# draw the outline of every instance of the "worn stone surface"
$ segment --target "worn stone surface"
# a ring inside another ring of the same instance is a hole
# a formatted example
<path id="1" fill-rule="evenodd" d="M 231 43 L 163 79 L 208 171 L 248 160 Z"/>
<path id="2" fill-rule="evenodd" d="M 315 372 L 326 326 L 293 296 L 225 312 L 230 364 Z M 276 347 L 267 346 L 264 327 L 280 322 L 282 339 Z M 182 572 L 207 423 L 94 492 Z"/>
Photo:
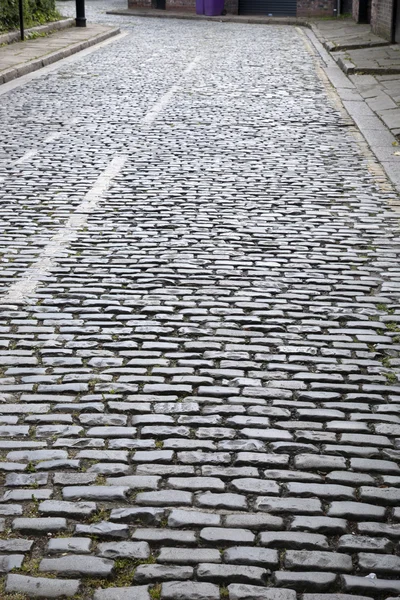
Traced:
<path id="1" fill-rule="evenodd" d="M 48 544 L 47 549 L 48 554 L 55 554 L 74 553 L 82 555 L 83 554 L 89 554 L 91 545 L 91 539 L 87 538 L 80 538 L 76 537 L 74 538 L 61 538 L 51 539 Z"/>
<path id="2" fill-rule="evenodd" d="M 3 573 L 8 573 L 14 569 L 18 569 L 22 566 L 25 556 L 22 554 L 10 554 L 8 555 L 0 555 L 0 573 L 5 574 Z"/>
<path id="3" fill-rule="evenodd" d="M 94 593 L 93 600 L 150 600 L 150 595 L 148 591 L 148 586 L 133 586 L 135 587 L 115 588 L 110 587 L 102 590 L 98 590 Z"/>
<path id="4" fill-rule="evenodd" d="M 60 515 L 68 517 L 73 517 L 77 518 L 82 517 L 88 517 L 96 511 L 96 504 L 93 502 L 77 502 L 57 501 L 48 500 L 39 504 L 39 513 L 46 515 Z"/>
<path id="5" fill-rule="evenodd" d="M 58 558 L 43 559 L 39 566 L 39 571 L 53 573 L 55 572 L 67 576 L 74 576 L 107 577 L 111 575 L 113 568 L 114 562 L 110 560 L 102 558 L 76 555 L 70 556 L 66 555 Z"/>
<path id="6" fill-rule="evenodd" d="M 147 583 L 153 581 L 178 580 L 187 580 L 192 579 L 194 573 L 193 568 L 188 566 L 143 564 L 141 564 L 135 569 L 134 580 L 139 583 Z"/>
<path id="7" fill-rule="evenodd" d="M 97 536 L 101 538 L 106 538 L 127 539 L 129 536 L 129 529 L 128 525 L 116 523 L 114 523 L 107 521 L 100 521 L 102 522 L 94 523 L 89 525 L 79 524 L 75 526 L 75 533 L 78 535 L 88 535 Z"/>
<path id="8" fill-rule="evenodd" d="M 305 568 L 311 570 L 331 571 L 350 572 L 352 569 L 352 562 L 351 557 L 343 554 L 318 551 L 307 551 L 287 550 L 285 558 L 285 564 L 287 568 L 295 568 L 293 569 Z"/>
<path id="9" fill-rule="evenodd" d="M 230 548 L 224 552 L 223 557 L 225 562 L 235 564 L 256 565 L 266 567 L 274 567 L 279 563 L 278 552 L 275 550 L 242 546 L 239 546 Z"/>
<path id="10" fill-rule="evenodd" d="M 98 544 L 97 551 L 99 556 L 112 559 L 121 558 L 128 558 L 144 560 L 150 556 L 150 550 L 149 545 L 145 542 L 110 542 Z"/>
<path id="11" fill-rule="evenodd" d="M 229 598 L 231 600 L 296 600 L 296 593 L 294 590 L 286 589 L 267 589 L 262 587 L 243 584 L 231 584 L 228 586 Z"/>
<path id="12" fill-rule="evenodd" d="M 239 582 L 261 584 L 265 582 L 268 572 L 260 567 L 232 565 L 224 564 L 225 565 L 203 563 L 198 566 L 197 573 L 197 577 L 201 580 L 205 580 L 217 582 Z"/>
<path id="13" fill-rule="evenodd" d="M 59 532 L 67 528 L 67 522 L 65 518 L 59 517 L 47 518 L 15 518 L 12 525 L 13 530 L 18 531 L 45 535 L 49 533 Z"/>
<path id="14" fill-rule="evenodd" d="M 79 592 L 85 600 L 159 597 L 169 600 L 301 600 L 301 594 L 321 594 L 321 600 L 398 597 L 400 453 L 400 300 L 397 196 L 365 145 L 359 145 L 349 118 L 334 102 L 299 31 L 284 25 L 263 27 L 249 23 L 129 18 L 105 15 L 107 9 L 120 6 L 123 0 L 87 0 L 88 19 L 122 25 L 128 34 L 99 49 L 1 95 L 0 142 L 0 365 L 0 439 L 2 483 L 0 513 L 2 570 L 17 575 L 82 581 Z M 64 2 L 59 10 L 72 11 L 72 4 Z"/>
<path id="15" fill-rule="evenodd" d="M 332 589 L 332 587 L 337 581 L 337 575 L 333 573 L 310 571 L 306 570 L 297 572 L 293 571 L 276 571 L 274 574 L 274 581 L 277 586 L 290 588 L 299 592 L 308 591 L 324 591 Z"/>
<path id="16" fill-rule="evenodd" d="M 218 549 L 206 548 L 191 549 L 189 553 L 186 548 L 162 547 L 157 560 L 162 563 L 186 564 L 211 563 L 217 563 L 221 562 L 221 555 Z M 233 562 L 232 560 L 227 562 Z"/>
<path id="17" fill-rule="evenodd" d="M 6 581 L 6 593 L 18 593 L 25 594 L 29 597 L 36 598 L 50 598 L 71 597 L 78 593 L 80 581 L 72 579 L 54 579 L 39 577 L 32 577 L 15 574 L 8 574 Z"/>
<path id="18" fill-rule="evenodd" d="M 199 582 L 168 582 L 162 584 L 161 591 L 161 598 L 167 600 L 219 600 L 219 587 L 215 584 Z"/>

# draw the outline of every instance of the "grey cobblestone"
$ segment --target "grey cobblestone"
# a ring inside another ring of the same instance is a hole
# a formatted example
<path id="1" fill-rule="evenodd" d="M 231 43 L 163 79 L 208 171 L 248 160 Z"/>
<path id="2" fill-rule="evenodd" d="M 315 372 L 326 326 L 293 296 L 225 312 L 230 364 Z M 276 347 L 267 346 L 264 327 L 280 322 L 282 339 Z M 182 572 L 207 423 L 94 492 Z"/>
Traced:
<path id="1" fill-rule="evenodd" d="M 161 589 L 161 596 L 162 600 L 219 600 L 219 587 L 215 584 L 199 582 L 169 582 L 167 583 L 163 583 Z"/>
<path id="2" fill-rule="evenodd" d="M 329 547 L 327 538 L 324 535 L 300 532 L 299 533 L 293 532 L 276 532 L 272 533 L 268 532 L 262 532 L 259 539 L 262 546 L 293 549 L 328 549 Z"/>
<path id="3" fill-rule="evenodd" d="M 116 588 L 109 588 L 96 591 L 93 597 L 93 600 L 130 600 L 133 598 L 136 600 L 150 600 L 150 595 L 148 591 L 148 586 L 132 586 L 134 587 Z"/>
<path id="4" fill-rule="evenodd" d="M 288 568 L 298 569 L 302 567 L 313 570 L 349 572 L 353 569 L 351 557 L 343 554 L 315 551 L 307 551 L 287 550 L 285 557 L 285 566 Z"/>
<path id="5" fill-rule="evenodd" d="M 277 551 L 268 549 L 247 547 L 243 546 L 242 547 L 238 546 L 226 550 L 223 555 L 225 563 L 255 565 L 266 567 L 274 567 L 279 563 Z"/>
<path id="6" fill-rule="evenodd" d="M 257 584 L 261 584 L 265 582 L 268 572 L 268 571 L 259 567 L 245 565 L 245 567 L 238 565 L 232 565 L 226 564 L 222 565 L 205 563 L 199 565 L 197 569 L 197 577 L 201 580 L 205 580 L 217 582 L 245 582 Z"/>
<path id="7" fill-rule="evenodd" d="M 296 591 L 288 589 L 274 589 L 244 584 L 232 584 L 228 586 L 229 598 L 231 600 L 296 600 Z"/>
<path id="8" fill-rule="evenodd" d="M 399 367 L 398 198 L 365 145 L 359 145 L 349 117 L 338 108 L 298 30 L 284 26 L 130 18 L 104 14 L 123 0 L 87 0 L 88 18 L 121 25 L 128 34 L 1 96 L 0 123 L 1 234 L 0 383 L 1 561 L 8 591 L 34 597 L 35 589 L 49 598 L 80 594 L 84 600 L 150 600 L 344 600 L 398 596 L 400 384 Z M 13 285 L 26 280 L 26 271 L 51 250 L 51 266 L 23 299 L 6 295 Z M 92 190 L 117 161 L 124 164 L 99 196 Z M 53 247 L 72 219 L 83 222 L 60 248 Z M 73 4 L 60 1 L 60 9 L 71 14 Z"/>
<path id="9" fill-rule="evenodd" d="M 162 548 L 158 557 L 158 561 L 163 563 L 188 564 L 195 564 L 203 562 L 212 563 L 217 563 L 221 562 L 221 555 L 218 549 L 205 548 L 191 549 L 190 554 L 185 548 Z"/>
<path id="10" fill-rule="evenodd" d="M 32 577 L 15 574 L 9 574 L 6 580 L 6 593 L 21 593 L 26 594 L 30 597 L 49 598 L 58 598 L 62 596 L 71 597 L 78 593 L 80 581 L 71 579 L 70 580 L 62 579 L 51 579 L 40 577 Z"/>
<path id="11" fill-rule="evenodd" d="M 76 555 L 71 556 L 68 555 L 56 558 L 43 559 L 39 566 L 39 571 L 42 572 L 57 573 L 66 576 L 76 576 L 107 577 L 111 575 L 113 568 L 114 562 L 110 560 L 102 558 Z"/>
<path id="12" fill-rule="evenodd" d="M 149 545 L 145 542 L 108 542 L 106 543 L 102 543 L 98 545 L 97 550 L 98 555 L 105 558 L 115 559 L 120 558 L 126 558 L 142 560 L 149 558 L 150 554 L 150 550 Z"/>
<path id="13" fill-rule="evenodd" d="M 102 538 L 123 539 L 127 539 L 129 536 L 129 529 L 128 525 L 116 523 L 112 523 L 107 521 L 102 521 L 88 525 L 80 524 L 75 526 L 75 535 L 83 535 L 96 536 Z"/>
<path id="14" fill-rule="evenodd" d="M 303 571 L 299 572 L 281 571 L 276 571 L 274 574 L 274 579 L 277 586 L 282 587 L 288 587 L 289 589 L 293 589 L 299 592 L 308 591 L 323 591 L 331 589 L 337 580 L 337 575 L 333 573 L 328 573 Z"/>
<path id="15" fill-rule="evenodd" d="M 91 548 L 91 540 L 88 538 L 57 538 L 49 541 L 47 548 L 47 553 L 50 554 L 74 553 L 79 554 L 90 554 Z"/>
<path id="16" fill-rule="evenodd" d="M 134 578 L 136 582 L 141 583 L 152 581 L 179 580 L 185 580 L 192 579 L 193 575 L 193 568 L 188 566 L 168 565 L 139 565 L 135 571 Z"/>

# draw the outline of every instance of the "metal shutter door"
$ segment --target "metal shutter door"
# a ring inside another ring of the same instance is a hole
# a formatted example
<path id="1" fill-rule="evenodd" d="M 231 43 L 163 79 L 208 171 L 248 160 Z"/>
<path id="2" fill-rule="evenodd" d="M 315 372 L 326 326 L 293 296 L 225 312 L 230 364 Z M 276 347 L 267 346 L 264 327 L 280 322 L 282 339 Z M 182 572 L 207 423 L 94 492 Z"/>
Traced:
<path id="1" fill-rule="evenodd" d="M 284 16 L 296 16 L 296 0 L 239 0 L 239 14 L 248 15 L 261 15 Z"/>

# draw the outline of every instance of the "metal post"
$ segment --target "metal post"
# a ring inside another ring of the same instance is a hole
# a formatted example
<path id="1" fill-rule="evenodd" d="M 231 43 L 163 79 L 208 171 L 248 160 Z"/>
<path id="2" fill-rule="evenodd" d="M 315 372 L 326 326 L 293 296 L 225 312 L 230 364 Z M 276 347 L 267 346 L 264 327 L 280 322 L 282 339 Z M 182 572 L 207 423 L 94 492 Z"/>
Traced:
<path id="1" fill-rule="evenodd" d="M 86 27 L 85 8 L 85 0 L 76 0 L 76 27 Z"/>
<path id="2" fill-rule="evenodd" d="M 23 0 L 19 0 L 19 13 L 20 29 L 20 33 L 21 41 L 24 41 L 25 37 L 24 28 L 24 23 L 23 4 Z"/>

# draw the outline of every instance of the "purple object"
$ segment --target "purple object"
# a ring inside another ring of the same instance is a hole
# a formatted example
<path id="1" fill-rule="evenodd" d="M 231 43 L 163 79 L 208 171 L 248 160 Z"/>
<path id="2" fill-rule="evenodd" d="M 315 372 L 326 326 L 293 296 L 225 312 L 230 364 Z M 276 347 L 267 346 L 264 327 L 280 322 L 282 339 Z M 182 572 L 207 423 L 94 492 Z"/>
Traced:
<path id="1" fill-rule="evenodd" d="M 219 16 L 222 14 L 224 7 L 224 0 L 204 0 L 204 14 L 207 16 Z"/>
<path id="2" fill-rule="evenodd" d="M 203 15 L 204 13 L 204 0 L 196 0 L 196 14 Z"/>

